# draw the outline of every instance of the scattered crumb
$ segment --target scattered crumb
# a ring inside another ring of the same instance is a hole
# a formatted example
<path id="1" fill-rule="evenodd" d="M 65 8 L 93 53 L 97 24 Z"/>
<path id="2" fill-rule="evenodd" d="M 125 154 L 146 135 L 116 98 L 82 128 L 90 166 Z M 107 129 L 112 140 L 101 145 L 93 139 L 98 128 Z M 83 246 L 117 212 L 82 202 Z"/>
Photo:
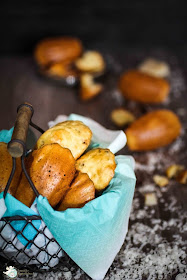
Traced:
<path id="1" fill-rule="evenodd" d="M 122 127 L 133 122 L 135 119 L 134 115 L 129 111 L 126 110 L 122 108 L 117 108 L 119 109 L 114 109 L 111 113 L 110 117 L 113 123 L 119 127 Z"/>
<path id="2" fill-rule="evenodd" d="M 166 62 L 154 59 L 155 58 L 148 58 L 141 63 L 138 68 L 141 72 L 148 74 L 155 77 L 162 78 L 166 77 L 170 75 L 170 68 L 168 64 Z"/>
<path id="3" fill-rule="evenodd" d="M 167 177 L 158 175 L 154 175 L 153 178 L 154 182 L 160 187 L 164 187 L 164 186 L 168 185 L 169 181 Z"/>
<path id="4" fill-rule="evenodd" d="M 178 175 L 176 179 L 179 183 L 183 184 L 187 184 L 187 170 L 182 170 L 184 171 L 181 171 Z"/>
<path id="5" fill-rule="evenodd" d="M 84 52 L 82 57 L 78 58 L 75 62 L 75 66 L 79 69 L 78 70 L 85 72 L 100 72 L 104 71 L 105 67 L 105 63 L 103 57 L 99 52 L 95 51 L 88 51 Z"/>
<path id="6" fill-rule="evenodd" d="M 146 193 L 145 195 L 144 193 L 145 199 L 145 205 L 148 206 L 152 206 L 157 205 L 157 198 L 155 193 Z"/>
<path id="7" fill-rule="evenodd" d="M 85 73 L 87 74 L 82 74 L 80 77 L 80 96 L 81 100 L 86 101 L 91 99 L 95 97 L 99 94 L 100 94 L 103 88 L 102 84 L 98 83 L 97 84 L 94 80 L 94 78 L 91 74 Z"/>
<path id="8" fill-rule="evenodd" d="M 174 178 L 176 178 L 180 171 L 184 170 L 184 166 L 175 164 L 174 164 L 170 166 L 169 166 L 166 171 L 166 174 L 169 179 Z"/>
<path id="9" fill-rule="evenodd" d="M 156 188 L 154 184 L 147 184 L 138 188 L 138 191 L 142 193 L 155 192 L 156 190 Z"/>

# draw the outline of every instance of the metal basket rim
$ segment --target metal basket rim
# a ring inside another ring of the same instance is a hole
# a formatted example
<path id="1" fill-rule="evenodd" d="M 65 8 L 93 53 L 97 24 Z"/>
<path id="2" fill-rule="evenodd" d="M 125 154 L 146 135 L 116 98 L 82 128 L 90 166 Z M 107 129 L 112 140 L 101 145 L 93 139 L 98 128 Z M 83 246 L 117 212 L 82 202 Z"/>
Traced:
<path id="1" fill-rule="evenodd" d="M 24 220 L 28 220 L 26 221 L 31 220 L 42 220 L 42 217 L 39 215 L 24 216 L 18 215 L 14 215 L 16 216 L 11 216 L 3 217 L 0 219 L 0 223 L 2 221 L 6 222 L 4 221 L 15 221 L 22 220 L 20 221 Z"/>

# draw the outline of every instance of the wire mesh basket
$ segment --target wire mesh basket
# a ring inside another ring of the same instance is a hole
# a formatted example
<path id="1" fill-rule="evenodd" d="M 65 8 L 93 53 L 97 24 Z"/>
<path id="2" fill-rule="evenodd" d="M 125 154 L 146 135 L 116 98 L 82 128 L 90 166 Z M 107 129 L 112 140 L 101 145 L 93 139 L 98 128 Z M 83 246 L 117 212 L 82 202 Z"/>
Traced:
<path id="1" fill-rule="evenodd" d="M 64 256 L 63 250 L 50 232 L 42 219 L 40 215 L 25 216 L 15 215 L 17 216 L 2 217 L 0 220 L 0 262 L 6 263 L 6 265 L 14 264 L 18 268 L 23 268 L 23 267 L 32 271 L 40 271 L 47 270 L 49 271 L 54 270 L 58 263 L 62 261 L 62 256 Z M 12 157 L 12 171 L 11 173 L 3 194 L 4 198 L 6 197 L 8 190 L 16 169 L 16 158 L 21 156 L 22 169 L 31 186 L 37 197 L 40 196 L 25 168 L 24 159 L 27 153 L 26 145 L 25 145 L 29 124 L 38 130 L 42 133 L 45 132 L 32 122 L 31 119 L 34 111 L 32 105 L 25 103 L 18 106 L 17 112 L 18 112 L 11 141 L 8 144 L 8 150 Z M 31 229 L 34 233 L 32 240 L 27 238 L 26 232 Z M 40 228 L 36 227 L 36 222 L 40 222 Z M 19 241 L 24 239 L 24 243 Z M 19 224 L 18 228 L 14 227 Z M 3 269 L 1 266 L 0 271 Z"/>
<path id="2" fill-rule="evenodd" d="M 0 254 L 3 258 L 15 263 L 17 268 L 24 267 L 34 271 L 48 270 L 54 268 L 54 261 L 58 264 L 63 254 L 63 252 L 57 241 L 55 240 L 53 236 L 48 234 L 47 226 L 45 226 L 41 229 L 38 230 L 33 223 L 34 220 L 41 220 L 41 216 L 15 216 L 13 217 L 7 217 L 1 219 L 2 226 L 0 228 L 0 235 L 1 243 Z M 32 241 L 27 239 L 28 238 L 24 235 L 24 231 L 29 224 L 36 230 L 36 235 Z M 12 227 L 12 222 L 18 222 L 20 221 L 24 221 L 24 228 L 20 231 L 15 230 L 13 226 Z M 14 237 L 9 240 L 3 233 L 11 229 L 14 233 Z M 18 239 L 19 234 L 27 241 L 27 244 L 20 246 L 21 244 Z M 38 239 L 41 240 L 42 238 L 46 240 L 44 244 L 38 244 Z M 33 246 L 28 250 L 29 245 Z M 51 247 L 53 247 L 52 254 L 51 251 Z M 52 259 L 53 261 L 53 265 L 51 266 Z M 45 254 L 45 258 L 41 255 Z"/>

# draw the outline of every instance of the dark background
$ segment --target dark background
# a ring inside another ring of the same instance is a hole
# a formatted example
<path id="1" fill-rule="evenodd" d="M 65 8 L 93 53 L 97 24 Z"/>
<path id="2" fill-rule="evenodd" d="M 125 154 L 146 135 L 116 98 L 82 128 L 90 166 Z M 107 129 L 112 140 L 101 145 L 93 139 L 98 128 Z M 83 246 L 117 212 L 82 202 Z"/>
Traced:
<path id="1" fill-rule="evenodd" d="M 0 27 L 1 35 L 0 54 L 28 54 L 32 51 L 36 42 L 40 39 L 47 36 L 66 35 L 70 35 L 77 36 L 83 40 L 85 47 L 99 47 L 103 45 L 109 49 L 118 49 L 118 47 L 127 46 L 142 47 L 140 46 L 155 47 L 159 46 L 176 50 L 187 47 L 187 31 L 186 0 L 159 0 L 155 1 L 147 0 L 138 0 L 128 1 L 122 0 L 118 1 L 110 0 L 81 0 L 77 1 L 49 0 L 42 1 L 36 0 L 18 0 L 14 1 L 10 0 L 1 0 L 1 4 L 0 15 L 1 23 Z"/>

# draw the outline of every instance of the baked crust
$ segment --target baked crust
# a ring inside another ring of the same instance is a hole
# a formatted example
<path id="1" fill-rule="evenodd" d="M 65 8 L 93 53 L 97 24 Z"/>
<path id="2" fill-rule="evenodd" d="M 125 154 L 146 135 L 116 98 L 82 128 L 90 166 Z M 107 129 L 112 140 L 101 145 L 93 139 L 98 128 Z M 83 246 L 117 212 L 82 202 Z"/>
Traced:
<path id="1" fill-rule="evenodd" d="M 119 88 L 125 98 L 143 103 L 159 103 L 164 101 L 167 97 L 169 93 L 170 87 L 168 82 L 164 79 L 152 76 L 141 72 L 136 70 L 131 70 L 126 72 L 120 77 L 119 84 Z"/>
<path id="2" fill-rule="evenodd" d="M 84 152 L 87 148 L 91 142 L 92 134 L 91 130 L 84 124 L 80 121 L 66 121 L 64 122 L 58 123 L 58 124 L 49 129 L 43 134 L 41 136 L 38 140 L 36 146 L 36 148 L 40 148 L 47 144 L 56 143 L 57 143 L 63 147 L 66 148 L 70 149 L 75 159 L 79 158 Z"/>
<path id="3" fill-rule="evenodd" d="M 59 207 L 58 206 L 58 211 L 63 211 L 67 209 L 68 208 L 79 208 L 83 207 L 86 203 L 94 199 L 95 197 L 95 188 L 93 183 L 90 179 L 88 175 L 85 173 L 77 172 L 76 176 L 67 191 Z"/>
<path id="4" fill-rule="evenodd" d="M 56 38 L 48 38 L 43 40 L 38 43 L 35 49 L 34 54 L 36 60 L 39 65 L 44 66 L 59 62 L 70 62 L 74 60 L 80 56 L 83 48 L 80 40 L 76 38 L 66 37 L 58 37 Z"/>
<path id="5" fill-rule="evenodd" d="M 3 142 L 0 142 L 0 192 L 4 191 L 4 190 L 6 186 L 10 175 L 12 170 L 12 158 L 7 149 L 7 144 Z M 10 194 L 14 196 L 18 186 L 20 179 L 22 169 L 21 168 L 21 162 L 20 158 L 17 158 L 16 161 L 16 170 L 8 191 Z"/>
<path id="6" fill-rule="evenodd" d="M 36 188 L 41 195 L 47 198 L 51 206 L 55 207 L 63 197 L 66 191 L 70 185 L 75 175 L 75 161 L 69 149 L 64 148 L 57 144 L 49 144 L 51 145 L 46 145 L 40 149 L 33 151 L 28 163 L 27 167 L 30 166 L 29 171 L 30 176 Z M 16 194 L 16 198 L 26 205 L 30 207 L 35 199 L 35 195 L 32 189 L 28 183 L 25 185 L 24 183 L 27 178 L 23 178 L 17 190 Z"/>
<path id="7" fill-rule="evenodd" d="M 149 59 L 145 59 L 138 67 L 138 70 L 144 73 L 146 73 L 153 76 L 161 78 L 168 77 L 170 74 L 170 68 L 168 64 L 166 62 L 162 61 L 152 58 L 147 58 Z"/>
<path id="8" fill-rule="evenodd" d="M 113 153 L 108 149 L 96 148 L 97 149 L 90 150 L 76 161 L 76 169 L 82 172 L 83 173 L 87 173 L 89 177 L 93 182 L 96 190 L 100 191 L 106 188 L 110 182 L 114 175 L 115 169 L 116 168 L 115 157 Z"/>
<path id="9" fill-rule="evenodd" d="M 21 179 L 16 192 L 15 195 L 16 199 L 17 199 L 24 204 L 29 207 L 31 206 L 36 196 L 34 192 L 33 192 L 31 187 L 23 171 L 22 171 L 21 175 Z M 24 161 L 26 170 L 29 176 L 30 177 L 31 177 L 30 172 L 31 165 L 34 158 L 34 152 L 32 152 L 26 157 Z"/>
<path id="10" fill-rule="evenodd" d="M 127 143 L 130 150 L 142 151 L 155 149 L 169 144 L 179 136 L 181 128 L 180 122 L 178 118 L 171 110 L 157 110 L 146 114 L 141 117 L 135 121 L 127 128 L 125 132 L 127 137 Z"/>

